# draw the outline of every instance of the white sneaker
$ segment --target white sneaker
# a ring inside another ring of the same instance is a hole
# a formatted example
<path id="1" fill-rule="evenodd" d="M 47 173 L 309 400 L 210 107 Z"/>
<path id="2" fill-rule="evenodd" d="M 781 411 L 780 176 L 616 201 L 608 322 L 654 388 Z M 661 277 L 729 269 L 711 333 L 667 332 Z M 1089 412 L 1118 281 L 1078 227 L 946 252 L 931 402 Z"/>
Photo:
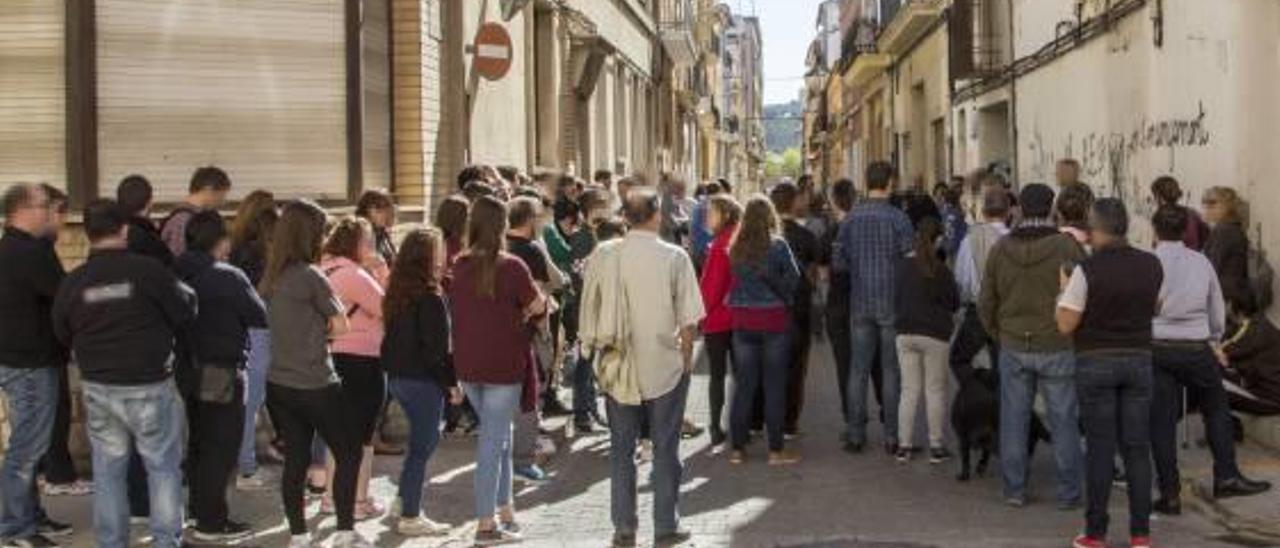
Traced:
<path id="1" fill-rule="evenodd" d="M 77 480 L 73 482 L 61 484 L 45 483 L 42 486 L 42 493 L 46 496 L 85 496 L 94 494 L 94 486 L 92 482 L 88 482 L 81 480 Z"/>
<path id="2" fill-rule="evenodd" d="M 333 535 L 332 548 L 375 548 L 373 544 L 354 531 L 338 531 Z"/>
<path id="3" fill-rule="evenodd" d="M 430 536 L 443 536 L 449 534 L 451 530 L 451 526 L 435 522 L 423 516 L 419 516 L 412 518 L 399 518 L 396 527 L 396 532 L 401 535 L 409 537 Z"/>
<path id="4" fill-rule="evenodd" d="M 305 533 L 297 535 L 292 535 L 289 544 L 289 548 L 312 548 L 313 546 L 311 537 L 309 533 Z"/>
<path id="5" fill-rule="evenodd" d="M 236 489 L 240 491 L 260 491 L 266 489 L 267 485 L 258 474 L 253 475 L 243 475 L 237 476 L 235 483 Z"/>

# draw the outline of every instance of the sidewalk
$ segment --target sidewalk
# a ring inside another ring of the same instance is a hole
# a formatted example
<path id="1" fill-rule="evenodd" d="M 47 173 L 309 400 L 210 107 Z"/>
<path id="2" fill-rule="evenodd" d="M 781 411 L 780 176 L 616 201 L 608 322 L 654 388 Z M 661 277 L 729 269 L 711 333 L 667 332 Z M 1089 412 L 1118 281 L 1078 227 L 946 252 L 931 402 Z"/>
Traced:
<path id="1" fill-rule="evenodd" d="M 802 437 L 792 444 L 806 459 L 794 467 L 767 467 L 761 442 L 751 446 L 747 464 L 731 467 L 723 455 L 712 455 L 705 435 L 682 445 L 686 465 L 681 505 L 684 525 L 696 533 L 689 547 L 880 548 L 1065 548 L 1083 524 L 1082 512 L 1058 512 L 1050 500 L 1054 474 L 1048 450 L 1037 451 L 1032 472 L 1031 505 L 1015 510 L 1002 505 L 998 480 L 993 474 L 964 483 L 956 482 L 957 463 L 932 466 L 920 460 L 903 467 L 876 450 L 856 457 L 842 453 L 839 437 L 842 425 L 829 348 L 823 343 L 813 348 Z M 517 509 L 527 537 L 523 547 L 606 547 L 613 531 L 609 516 L 608 437 L 602 433 L 568 440 L 547 468 L 553 478 L 547 484 L 517 487 Z M 359 523 L 357 529 L 379 547 L 470 547 L 472 528 L 473 439 L 445 439 L 430 464 L 425 510 L 431 518 L 459 526 L 451 537 L 432 539 L 406 539 L 394 534 L 390 517 Z M 1228 517 L 1191 511 L 1180 517 L 1154 521 L 1154 537 L 1161 548 L 1225 548 L 1244 538 L 1227 527 L 1251 515 L 1275 523 L 1280 495 L 1274 492 L 1259 497 L 1229 501 L 1225 507 L 1241 515 Z M 280 547 L 288 541 L 277 490 L 279 467 L 266 467 L 270 490 L 252 493 L 231 492 L 232 517 L 251 521 L 259 533 L 239 546 Z M 45 500 L 53 518 L 72 522 L 79 532 L 63 546 L 92 547 L 90 498 L 54 498 Z M 376 462 L 372 494 L 388 506 L 395 494 L 400 459 L 381 457 Z M 1270 455 L 1246 448 L 1241 455 L 1247 471 L 1256 477 L 1280 481 L 1280 467 Z M 700 423 L 707 423 L 707 378 L 701 368 L 692 382 L 687 415 Z M 650 541 L 652 497 L 646 484 L 649 466 L 640 469 L 640 539 L 643 547 Z M 336 524 L 332 516 L 316 517 L 318 502 L 312 500 L 307 511 L 316 538 L 326 546 Z M 1188 479 L 1207 469 L 1207 450 L 1195 448 L 1183 454 Z M 1125 496 L 1117 489 L 1112 496 L 1113 523 L 1125 523 Z M 1121 541 L 1121 527 L 1116 527 L 1111 540 Z M 878 427 L 872 427 L 871 440 L 879 440 Z"/>

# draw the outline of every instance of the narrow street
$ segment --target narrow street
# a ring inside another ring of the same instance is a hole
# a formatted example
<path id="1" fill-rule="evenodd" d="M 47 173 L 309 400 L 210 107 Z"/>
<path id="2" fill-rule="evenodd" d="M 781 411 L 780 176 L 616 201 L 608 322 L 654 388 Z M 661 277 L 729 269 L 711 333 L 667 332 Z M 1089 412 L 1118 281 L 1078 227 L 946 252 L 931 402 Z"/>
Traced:
<path id="1" fill-rule="evenodd" d="M 794 468 L 771 468 L 764 464 L 759 443 L 751 461 L 732 468 L 722 455 L 711 455 L 706 435 L 685 444 L 686 470 L 681 507 L 686 524 L 697 534 L 689 546 L 901 548 L 945 547 L 1058 548 L 1067 545 L 1082 521 L 1077 512 L 1058 512 L 1053 505 L 1034 494 L 1051 492 L 1052 465 L 1047 451 L 1038 451 L 1033 476 L 1036 483 L 1031 506 L 1010 510 L 1000 500 L 998 479 L 992 476 L 965 483 L 955 481 L 956 463 L 934 466 L 919 460 L 904 468 L 877 451 L 853 457 L 841 452 L 838 436 L 841 421 L 829 348 L 822 342 L 814 347 L 802 439 L 795 444 L 806 459 Z M 523 547 L 603 547 L 610 538 L 607 434 L 599 433 L 573 440 L 547 467 L 553 479 L 544 485 L 519 487 L 517 503 L 527 534 Z M 431 481 L 424 510 L 431 518 L 462 526 L 446 539 L 405 539 L 390 531 L 390 519 L 360 523 L 358 529 L 379 546 L 470 546 L 473 456 L 471 440 L 447 439 L 430 463 Z M 240 546 L 281 547 L 288 540 L 276 490 L 254 493 L 232 492 L 232 515 L 252 522 L 259 534 Z M 1179 518 L 1156 520 L 1154 534 L 1162 547 L 1189 548 L 1232 546 L 1213 539 L 1221 532 L 1192 512 Z M 73 522 L 78 532 L 70 546 L 92 547 L 90 497 L 49 499 L 50 514 Z M 379 457 L 373 488 L 380 500 L 387 504 L 394 497 L 399 458 Z M 707 412 L 705 367 L 700 367 L 689 398 L 689 415 L 704 423 Z M 651 527 L 647 512 L 651 499 L 641 484 L 641 540 L 646 539 Z M 333 532 L 332 516 L 310 521 L 322 540 Z M 1115 491 L 1112 521 L 1122 524 L 1125 516 L 1123 493 Z M 268 467 L 269 483 L 275 484 L 280 468 Z M 314 516 L 319 504 L 312 500 L 307 516 Z M 1201 459 L 1205 450 L 1193 451 Z"/>

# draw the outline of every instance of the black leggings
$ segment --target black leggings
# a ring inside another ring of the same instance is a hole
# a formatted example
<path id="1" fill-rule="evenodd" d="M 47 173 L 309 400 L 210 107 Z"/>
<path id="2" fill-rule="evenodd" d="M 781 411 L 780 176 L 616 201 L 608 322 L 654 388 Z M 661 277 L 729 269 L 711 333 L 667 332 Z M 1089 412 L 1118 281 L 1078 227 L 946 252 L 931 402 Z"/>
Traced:
<path id="1" fill-rule="evenodd" d="M 332 494 L 338 522 L 337 529 L 341 531 L 352 530 L 354 523 L 353 514 L 358 476 L 362 455 L 362 451 L 342 388 L 338 384 L 318 389 L 294 389 L 268 382 L 267 389 L 267 404 L 276 420 L 276 426 L 285 443 L 285 460 L 282 478 L 281 494 L 291 533 L 295 535 L 308 532 L 304 515 L 305 485 L 310 462 L 313 437 L 317 433 L 327 445 L 336 463 Z"/>
<path id="2" fill-rule="evenodd" d="M 714 438 L 723 439 L 724 432 L 721 426 L 721 420 L 727 392 L 725 388 L 729 362 L 732 356 L 732 331 L 704 334 L 704 341 L 709 363 L 710 375 L 709 395 L 710 411 L 710 430 Z"/>
<path id="3" fill-rule="evenodd" d="M 348 402 L 351 420 L 359 439 L 365 445 L 371 444 L 378 425 L 378 419 L 386 403 L 387 389 L 386 377 L 381 368 L 378 358 L 346 354 L 334 354 L 333 358 L 336 371 L 342 383 L 342 391 Z"/>

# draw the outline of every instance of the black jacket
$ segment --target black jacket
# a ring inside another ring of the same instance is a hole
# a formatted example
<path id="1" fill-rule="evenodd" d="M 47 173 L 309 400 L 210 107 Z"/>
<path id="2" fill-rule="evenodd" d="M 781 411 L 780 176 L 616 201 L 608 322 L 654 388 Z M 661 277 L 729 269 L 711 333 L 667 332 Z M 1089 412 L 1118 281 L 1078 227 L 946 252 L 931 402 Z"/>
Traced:
<path id="1" fill-rule="evenodd" d="M 258 286 L 265 271 L 267 256 L 266 243 L 260 240 L 252 240 L 233 248 L 228 261 L 243 272 L 254 286 Z"/>
<path id="2" fill-rule="evenodd" d="M 161 238 L 159 230 L 150 219 L 138 216 L 129 218 L 128 238 L 127 243 L 129 251 L 156 259 L 167 267 L 171 267 L 174 262 L 174 258 L 168 247 Z"/>
<path id="3" fill-rule="evenodd" d="M 65 365 L 65 353 L 55 337 L 50 319 L 50 312 L 58 287 L 66 274 L 50 242 L 12 227 L 5 227 L 0 242 L 0 365 L 15 368 L 35 368 Z"/>
<path id="4" fill-rule="evenodd" d="M 457 383 L 453 366 L 450 345 L 450 322 L 447 304 L 442 296 L 431 294 L 418 299 L 408 310 L 388 319 L 381 347 L 381 361 L 383 368 L 389 375 L 409 378 L 433 380 L 443 388 L 453 387 Z"/>
<path id="5" fill-rule="evenodd" d="M 53 307 L 53 326 L 58 339 L 71 347 L 84 379 L 91 382 L 115 385 L 142 385 L 163 381 L 171 375 L 174 358 L 175 334 L 191 325 L 196 315 L 195 293 L 155 259 L 121 250 L 96 250 L 91 253 L 87 262 L 70 273 L 58 291 Z"/>
<path id="6" fill-rule="evenodd" d="M 1213 227 L 1204 248 L 1204 253 L 1210 260 L 1218 274 L 1224 297 L 1230 303 L 1251 302 L 1254 297 L 1248 276 L 1248 264 L 1249 242 L 1247 234 L 1239 223 L 1231 222 L 1222 222 Z"/>
<path id="7" fill-rule="evenodd" d="M 233 368 L 243 367 L 247 359 L 248 347 L 248 330 L 252 328 L 267 328 L 265 305 L 244 273 L 232 265 L 217 261 L 206 252 L 188 251 L 178 258 L 175 267 L 178 276 L 194 290 L 201 305 L 194 324 L 184 337 L 194 365 Z"/>
<path id="8" fill-rule="evenodd" d="M 900 258 L 897 268 L 898 290 L 896 294 L 896 314 L 895 325 L 899 334 L 924 336 L 949 341 L 954 327 L 954 313 L 959 307 L 958 287 L 952 272 L 943 266 L 933 278 L 926 277 L 914 257 Z"/>

